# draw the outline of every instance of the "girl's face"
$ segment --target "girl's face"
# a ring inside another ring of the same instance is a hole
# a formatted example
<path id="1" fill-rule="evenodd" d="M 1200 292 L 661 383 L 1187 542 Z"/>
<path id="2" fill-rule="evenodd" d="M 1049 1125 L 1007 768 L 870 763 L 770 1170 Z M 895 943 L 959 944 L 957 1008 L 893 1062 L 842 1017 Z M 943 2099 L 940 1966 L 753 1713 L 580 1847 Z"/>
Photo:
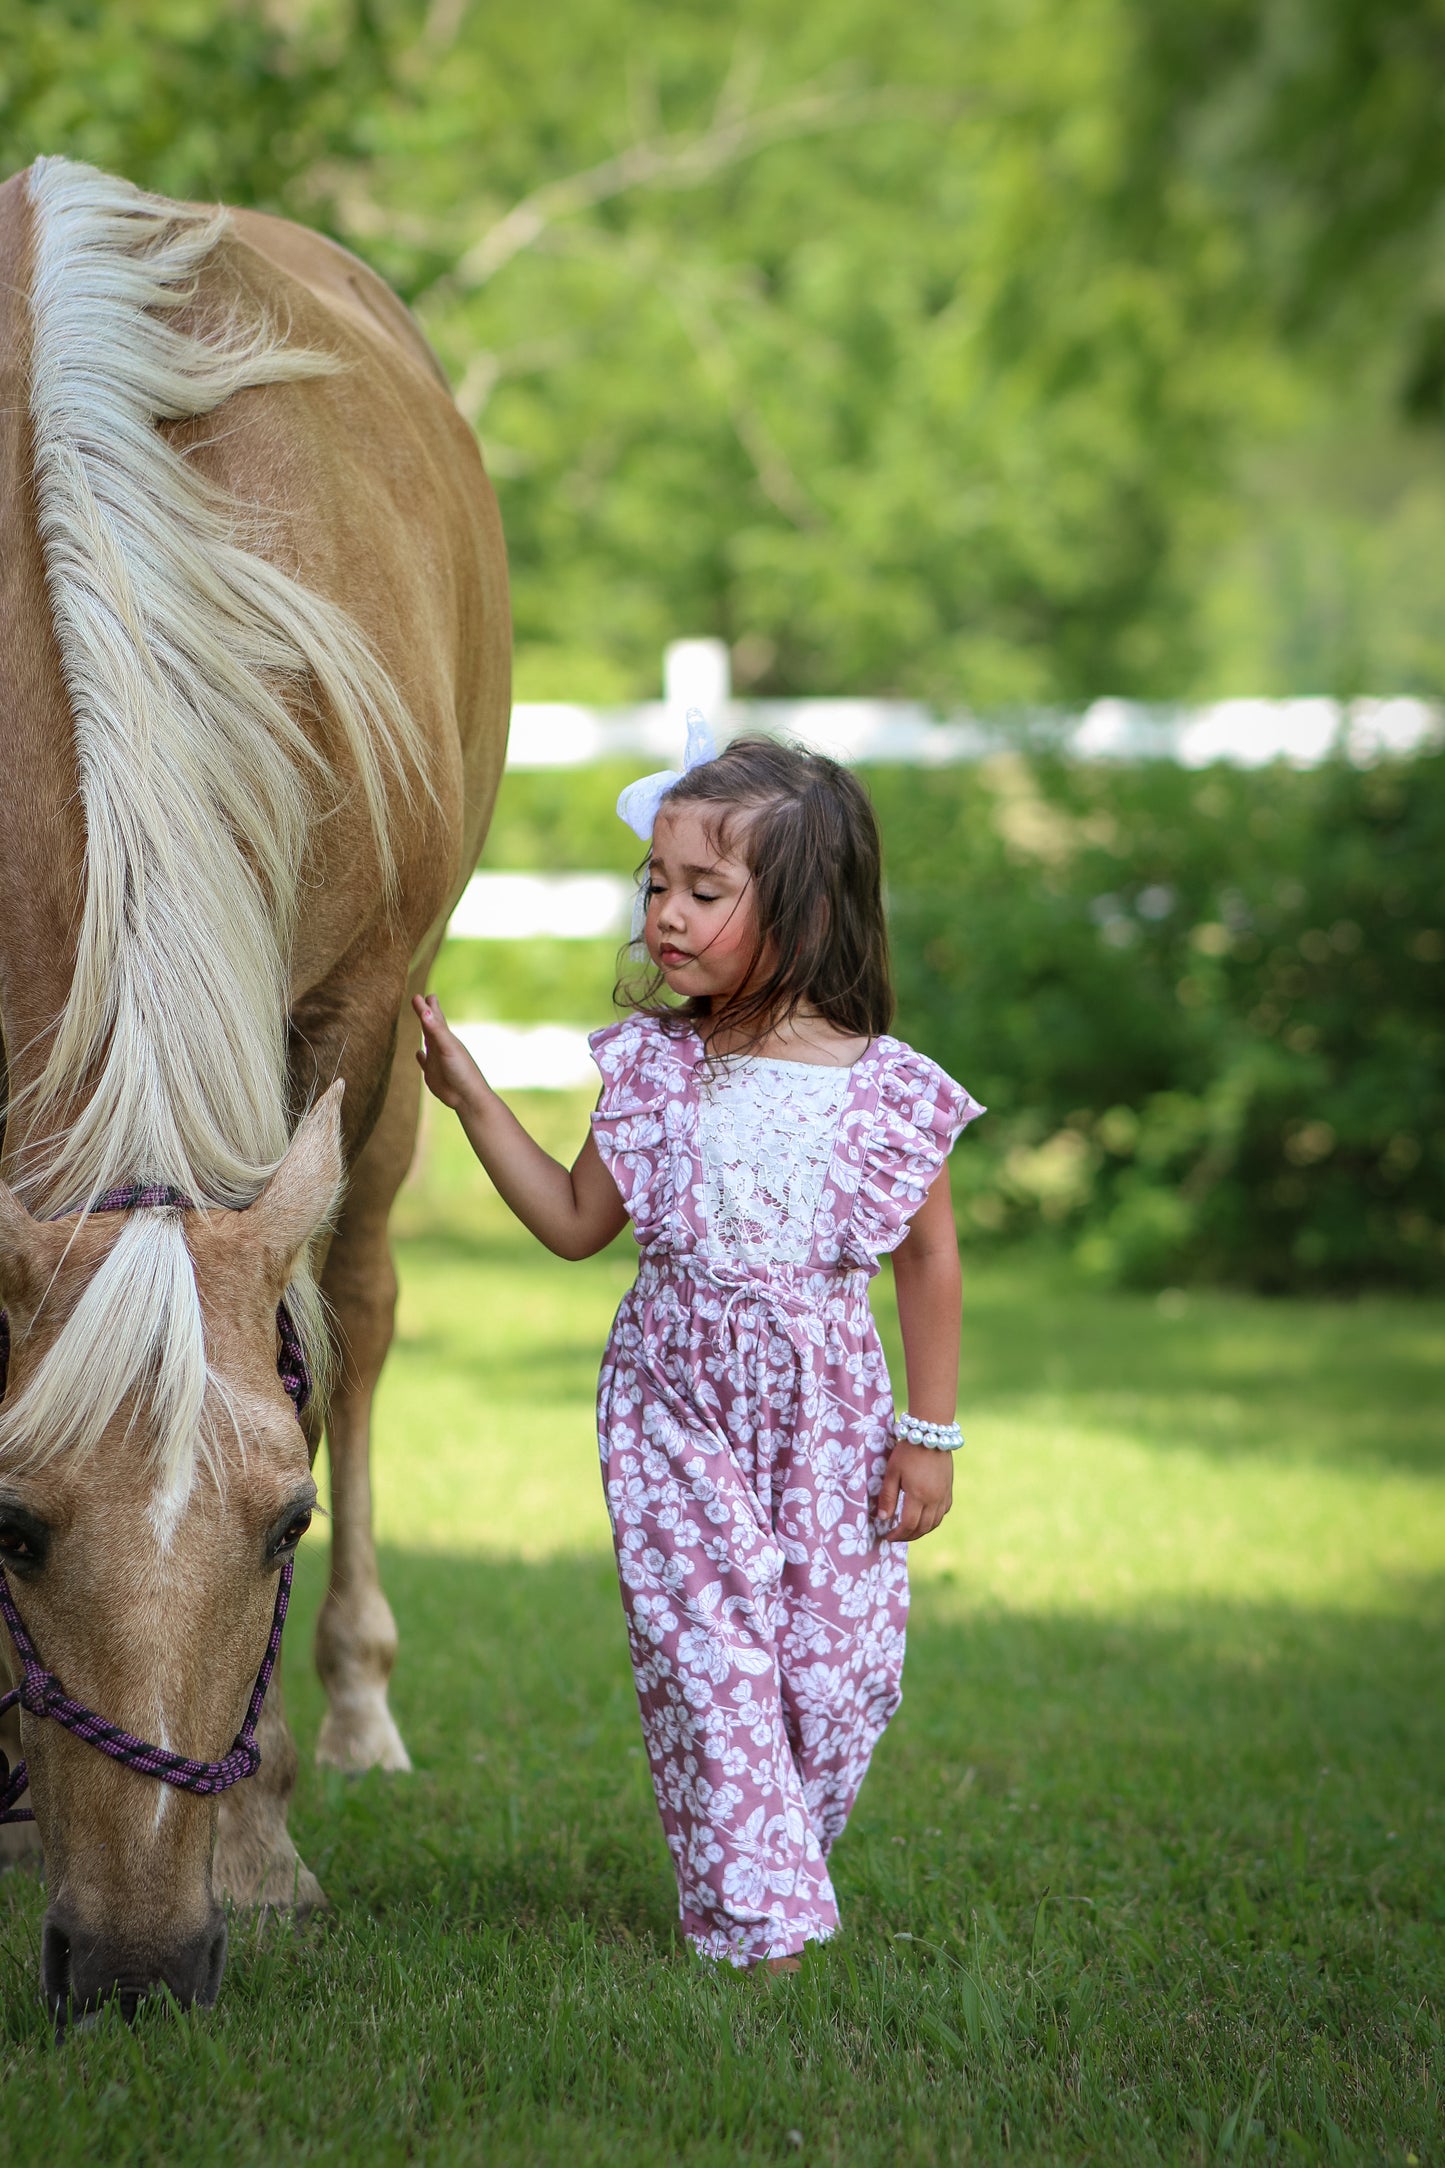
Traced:
<path id="1" fill-rule="evenodd" d="M 754 891 L 750 872 L 741 860 L 719 854 L 714 832 L 719 808 L 689 803 L 658 811 L 650 859 L 644 939 L 651 960 L 659 967 L 670 990 L 685 997 L 708 997 L 717 1005 L 742 991 L 752 971 L 758 948 Z"/>

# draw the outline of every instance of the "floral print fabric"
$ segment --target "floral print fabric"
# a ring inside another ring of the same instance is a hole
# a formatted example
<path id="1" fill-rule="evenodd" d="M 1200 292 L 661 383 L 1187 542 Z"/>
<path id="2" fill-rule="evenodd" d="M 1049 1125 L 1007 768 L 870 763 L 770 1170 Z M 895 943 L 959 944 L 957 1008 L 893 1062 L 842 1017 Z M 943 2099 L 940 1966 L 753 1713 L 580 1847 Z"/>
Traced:
<path id="1" fill-rule="evenodd" d="M 885 1036 L 848 1072 L 806 1261 L 760 1264 L 755 1240 L 733 1257 L 709 1221 L 699 1111 L 706 1085 L 705 1053 L 695 1033 L 669 1033 L 657 1019 L 633 1018 L 591 1036 L 604 1083 L 593 1133 L 629 1211 L 642 1255 L 637 1282 L 621 1304 L 604 1358 L 599 1391 L 599 1442 L 647 1750 L 688 1936 L 703 1953 L 741 1965 L 794 1952 L 838 1925 L 826 1854 L 843 1828 L 877 1740 L 898 1704 L 908 1598 L 906 1548 L 882 1543 L 873 1512 L 890 1445 L 892 1392 L 865 1291 L 882 1255 L 898 1245 L 962 1127 L 984 1109 L 930 1061 Z"/>

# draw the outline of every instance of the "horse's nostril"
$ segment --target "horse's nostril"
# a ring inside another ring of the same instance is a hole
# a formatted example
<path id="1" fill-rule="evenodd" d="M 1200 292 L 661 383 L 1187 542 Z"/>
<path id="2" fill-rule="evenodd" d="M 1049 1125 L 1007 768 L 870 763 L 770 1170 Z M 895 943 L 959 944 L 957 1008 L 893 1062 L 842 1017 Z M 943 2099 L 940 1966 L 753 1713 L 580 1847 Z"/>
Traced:
<path id="1" fill-rule="evenodd" d="M 71 1950 L 70 1939 L 63 1929 L 48 1918 L 43 1925 L 41 1953 L 42 1989 L 45 2000 L 58 2026 L 66 2023 L 71 1993 Z"/>

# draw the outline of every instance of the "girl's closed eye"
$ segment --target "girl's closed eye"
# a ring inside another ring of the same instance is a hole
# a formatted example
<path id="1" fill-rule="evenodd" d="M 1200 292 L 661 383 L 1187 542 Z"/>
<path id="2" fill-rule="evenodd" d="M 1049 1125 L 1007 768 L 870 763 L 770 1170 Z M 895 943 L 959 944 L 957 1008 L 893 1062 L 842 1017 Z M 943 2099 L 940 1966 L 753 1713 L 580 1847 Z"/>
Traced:
<path id="1" fill-rule="evenodd" d="M 711 904 L 720 900 L 718 894 L 695 888 L 690 891 L 693 900 L 701 904 Z M 648 900 L 666 893 L 665 885 L 652 880 L 645 888 L 644 893 Z"/>

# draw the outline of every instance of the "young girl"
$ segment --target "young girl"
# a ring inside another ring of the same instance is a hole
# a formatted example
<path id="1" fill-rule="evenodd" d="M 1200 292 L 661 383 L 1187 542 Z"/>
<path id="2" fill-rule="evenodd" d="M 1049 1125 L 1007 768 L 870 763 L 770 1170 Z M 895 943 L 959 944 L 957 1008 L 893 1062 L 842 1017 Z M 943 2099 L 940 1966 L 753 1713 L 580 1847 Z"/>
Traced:
<path id="1" fill-rule="evenodd" d="M 617 1314 L 599 1379 L 599 1440 L 645 1738 L 689 1940 L 709 1957 L 791 1971 L 805 1943 L 834 1933 L 839 1917 L 825 1859 L 844 1826 L 876 1743 L 898 1705 L 908 1594 L 905 1544 L 935 1530 L 951 1506 L 961 1280 L 945 1161 L 961 1128 L 983 1110 L 933 1063 L 885 1033 L 892 1009 L 874 812 L 859 782 L 831 760 L 747 739 L 678 778 L 657 777 L 643 938 L 655 973 L 629 1018 L 590 1037 L 604 1083 L 589 1136 L 570 1172 L 543 1152 L 487 1084 L 430 996 L 417 999 L 426 1085 L 459 1115 L 473 1149 L 514 1214 L 557 1255 L 578 1260 L 602 1250 L 630 1218 L 642 1254 L 636 1282 Z M 865 1289 L 885 1253 L 893 1253 L 911 1413 L 897 1416 Z"/>

